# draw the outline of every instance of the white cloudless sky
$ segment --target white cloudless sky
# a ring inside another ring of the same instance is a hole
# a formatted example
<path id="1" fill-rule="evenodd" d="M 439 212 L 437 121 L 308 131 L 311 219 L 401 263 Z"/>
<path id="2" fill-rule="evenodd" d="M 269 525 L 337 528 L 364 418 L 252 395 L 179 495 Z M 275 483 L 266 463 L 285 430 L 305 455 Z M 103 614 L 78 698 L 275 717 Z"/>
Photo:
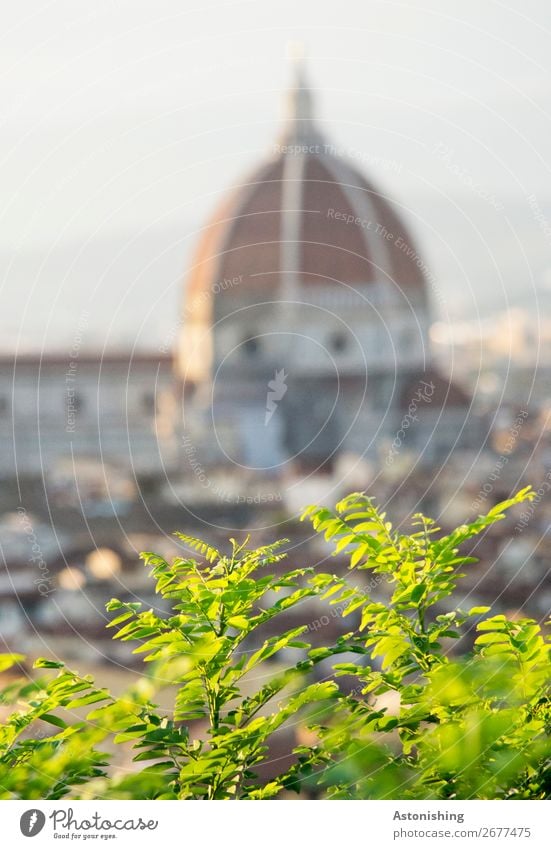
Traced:
<path id="1" fill-rule="evenodd" d="M 82 313 L 88 323 L 86 347 L 155 347 L 177 319 L 184 273 L 197 235 L 214 203 L 251 165 L 270 152 L 281 120 L 282 94 L 289 80 L 288 43 L 304 42 L 320 122 L 330 139 L 343 147 L 384 191 L 402 204 L 423 251 L 448 289 L 450 312 L 503 307 L 509 299 L 549 278 L 548 243 L 526 199 L 534 193 L 543 211 L 551 198 L 551 6 L 542 0 L 521 3 L 465 0 L 344 0 L 338 3 L 321 0 L 213 2 L 209 0 L 116 0 L 29 2 L 21 4 L 3 2 L 0 41 L 0 175 L 1 347 L 62 349 L 69 344 Z M 437 151 L 450 150 L 446 161 Z"/>

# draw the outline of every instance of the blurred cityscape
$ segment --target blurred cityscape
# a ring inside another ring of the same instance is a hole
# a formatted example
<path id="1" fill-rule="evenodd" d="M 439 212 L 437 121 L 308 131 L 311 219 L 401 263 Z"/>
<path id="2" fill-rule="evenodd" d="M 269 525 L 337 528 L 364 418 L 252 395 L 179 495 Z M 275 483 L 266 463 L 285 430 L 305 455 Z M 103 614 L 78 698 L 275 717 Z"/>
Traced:
<path id="1" fill-rule="evenodd" d="M 349 160 L 325 133 L 302 62 L 297 62 L 283 127 L 268 156 L 225 193 L 198 235 L 195 254 L 185 272 L 180 319 L 156 350 L 93 350 L 86 341 L 87 312 L 76 317 L 73 343 L 67 352 L 3 354 L 0 362 L 0 534 L 3 561 L 0 576 L 1 636 L 7 649 L 126 669 L 136 664 L 127 645 L 111 642 L 104 605 L 112 596 L 158 605 L 138 551 L 155 551 L 170 559 L 186 549 L 172 534 L 177 529 L 223 547 L 228 537 L 251 533 L 255 545 L 286 537 L 290 561 L 334 571 L 345 567 L 345 559 L 328 559 L 329 548 L 297 518 L 309 503 L 333 504 L 345 493 L 361 489 L 374 496 L 393 522 L 405 528 L 415 511 L 435 517 L 444 530 L 484 512 L 529 482 L 537 491 L 536 500 L 481 537 L 472 550 L 479 560 L 461 586 L 470 606 L 491 602 L 498 609 L 546 617 L 551 606 L 551 499 L 551 293 L 542 287 L 537 301 L 514 299 L 505 311 L 441 319 L 446 294 L 413 236 L 413 224 L 396 194 L 386 191 L 384 170 Z M 306 617 L 337 633 L 341 621 L 313 605 Z M 526 232 L 546 226 L 545 213 L 535 207 Z"/>

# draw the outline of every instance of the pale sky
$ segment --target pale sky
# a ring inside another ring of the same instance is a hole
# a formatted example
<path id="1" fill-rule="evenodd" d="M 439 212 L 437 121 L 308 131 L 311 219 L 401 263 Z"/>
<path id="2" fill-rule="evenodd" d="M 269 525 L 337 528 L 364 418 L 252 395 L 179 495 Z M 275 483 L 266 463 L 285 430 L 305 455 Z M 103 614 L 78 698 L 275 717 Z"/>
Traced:
<path id="1" fill-rule="evenodd" d="M 30 0 L 23 4 L 3 2 L 0 65 L 1 124 L 0 273 L 2 349 L 63 349 L 71 342 L 80 316 L 85 315 L 84 347 L 156 347 L 176 323 L 183 279 L 193 244 L 218 196 L 270 150 L 281 119 L 283 92 L 289 80 L 288 43 L 304 42 L 321 125 L 381 189 L 402 204 L 423 252 L 449 294 L 449 312 L 485 310 L 491 295 L 499 309 L 526 289 L 532 291 L 550 280 L 549 237 L 534 211 L 551 216 L 551 8 L 545 0 L 503 3 L 490 0 L 430 0 L 425 2 L 293 0 L 236 2 L 112 0 L 41 2 Z"/>

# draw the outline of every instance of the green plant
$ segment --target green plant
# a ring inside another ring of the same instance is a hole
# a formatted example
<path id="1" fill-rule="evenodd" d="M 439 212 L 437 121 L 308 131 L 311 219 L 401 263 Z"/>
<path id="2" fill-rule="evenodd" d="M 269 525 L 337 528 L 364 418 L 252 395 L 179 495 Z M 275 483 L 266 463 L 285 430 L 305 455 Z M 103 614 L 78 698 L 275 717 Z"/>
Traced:
<path id="1" fill-rule="evenodd" d="M 282 542 L 255 549 L 233 541 L 226 555 L 197 539 L 180 535 L 181 541 L 200 557 L 179 557 L 170 564 L 154 553 L 143 554 L 168 613 L 115 599 L 108 604 L 116 639 L 135 642 L 149 670 L 119 699 L 56 662 L 38 661 L 43 677 L 35 680 L 15 679 L 2 690 L 2 705 L 18 704 L 0 727 L 0 794 L 5 798 L 77 798 L 250 799 L 273 798 L 292 791 L 332 798 L 545 798 L 551 796 L 550 752 L 550 643 L 535 621 L 495 615 L 485 618 L 489 608 L 445 609 L 465 566 L 475 560 L 461 553 L 461 544 L 503 518 L 507 509 L 533 497 L 528 489 L 446 536 L 428 518 L 415 516 L 413 534 L 397 533 L 368 497 L 355 493 L 339 503 L 335 512 L 312 506 L 304 515 L 334 546 L 334 554 L 348 555 L 351 575 L 321 574 L 306 568 L 283 570 Z M 312 646 L 305 636 L 312 627 L 309 599 L 323 600 L 351 624 L 349 632 L 332 644 Z M 110 762 L 117 746 L 134 749 L 134 769 L 123 772 Z M 271 764 L 272 746 L 285 733 L 287 759 L 279 770 Z M 476 634 L 464 652 L 451 651 L 460 635 Z M 4 655 L 4 669 L 23 663 L 20 655 Z M 278 625 L 292 614 L 294 627 Z M 301 728 L 301 743 L 292 737 Z M 158 707 L 170 699 L 171 709 Z"/>
<path id="2" fill-rule="evenodd" d="M 442 610 L 442 602 L 454 592 L 463 567 L 477 560 L 461 554 L 460 545 L 504 517 L 508 509 L 533 496 L 529 487 L 513 498 L 496 505 L 488 513 L 444 536 L 434 522 L 419 514 L 413 518 L 414 533 L 398 534 L 369 498 L 355 493 L 338 504 L 335 512 L 313 507 L 305 512 L 316 530 L 335 542 L 335 552 L 350 551 L 350 570 L 370 571 L 384 580 L 389 599 L 375 601 L 363 589 L 333 575 L 317 575 L 311 580 L 333 604 L 344 605 L 343 617 L 355 612 L 360 615 L 359 629 L 372 664 L 336 663 L 335 674 L 353 675 L 361 695 L 339 701 L 334 723 L 320 731 L 326 751 L 331 752 L 333 767 L 321 778 L 332 796 L 339 798 L 391 797 L 520 798 L 548 798 L 551 794 L 550 748 L 551 706 L 549 687 L 551 680 L 550 642 L 533 619 L 509 621 L 502 614 L 481 620 L 489 607 Z M 466 631 L 474 628 L 478 634 L 468 655 L 454 658 L 451 645 Z M 392 713 L 377 706 L 388 693 L 394 694 L 396 707 Z M 384 736 L 389 743 L 374 743 Z"/>

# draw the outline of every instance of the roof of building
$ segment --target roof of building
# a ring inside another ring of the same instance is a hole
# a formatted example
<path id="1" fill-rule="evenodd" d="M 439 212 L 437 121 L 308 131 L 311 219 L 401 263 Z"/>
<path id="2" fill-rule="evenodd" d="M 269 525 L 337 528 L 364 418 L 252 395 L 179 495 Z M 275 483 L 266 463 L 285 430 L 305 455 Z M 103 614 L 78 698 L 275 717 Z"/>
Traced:
<path id="1" fill-rule="evenodd" d="M 170 368 L 172 364 L 172 354 L 152 351 L 94 351 L 90 350 L 76 353 L 36 352 L 25 352 L 17 355 L 6 353 L 0 355 L 0 367 L 11 370 L 28 367 L 34 368 L 38 367 L 43 368 L 57 367 L 68 368 L 72 362 L 76 362 L 80 365 L 85 366 L 101 367 L 107 369 L 114 367 L 121 367 L 125 369 L 141 366 L 158 366 Z"/>
<path id="2" fill-rule="evenodd" d="M 439 410 L 443 408 L 468 408 L 472 402 L 472 398 L 468 391 L 452 378 L 431 365 L 423 371 L 416 372 L 409 380 L 405 381 L 399 400 L 399 405 L 401 409 L 405 410 L 420 397 L 435 410 Z"/>
<path id="3" fill-rule="evenodd" d="M 425 297 L 425 282 L 421 260 L 396 202 L 376 188 L 326 141 L 314 120 L 311 94 L 300 67 L 289 97 L 290 107 L 285 129 L 272 158 L 263 163 L 225 196 L 205 228 L 199 242 L 188 279 L 186 309 L 187 317 L 203 320 L 210 314 L 210 295 L 218 292 L 223 281 L 238 279 L 241 286 L 284 296 L 287 279 L 294 274 L 305 285 L 340 283 L 352 285 L 385 282 L 408 297 Z"/>

